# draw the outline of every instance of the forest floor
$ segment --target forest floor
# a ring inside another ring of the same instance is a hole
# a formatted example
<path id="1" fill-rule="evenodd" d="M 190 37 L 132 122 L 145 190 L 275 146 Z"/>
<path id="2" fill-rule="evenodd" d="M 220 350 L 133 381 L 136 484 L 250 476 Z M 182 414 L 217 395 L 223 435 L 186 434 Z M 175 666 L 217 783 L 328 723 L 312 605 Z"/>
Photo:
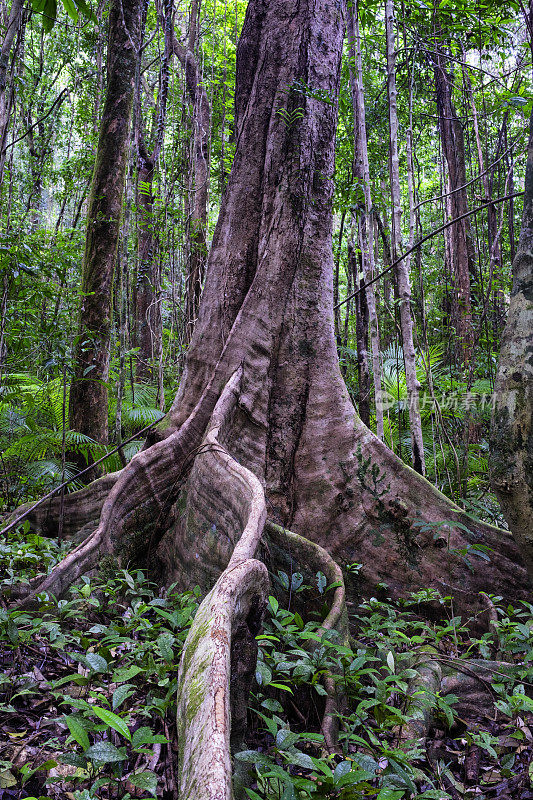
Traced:
<path id="1" fill-rule="evenodd" d="M 327 607 L 328 588 L 323 575 L 279 574 L 271 576 L 273 589 L 259 644 L 256 678 L 250 702 L 247 748 L 235 756 L 236 771 L 248 774 L 247 795 L 251 800 L 313 798 L 397 800 L 412 798 L 483 800 L 533 800 L 531 757 L 533 749 L 533 606 L 511 607 L 492 597 L 492 622 L 475 635 L 472 621 L 455 618 L 451 599 L 423 590 L 398 604 L 387 599 L 387 586 L 376 587 L 377 596 L 350 608 L 351 646 L 340 645 L 334 632 L 320 633 L 321 614 L 305 613 L 309 608 Z M 199 602 L 199 592 L 159 591 L 140 571 L 124 572 L 109 579 L 85 576 L 64 599 L 43 598 L 38 611 L 0 610 L 0 799 L 43 798 L 86 800 L 93 798 L 176 798 L 177 745 L 174 704 L 180 651 Z M 21 530 L 0 545 L 0 574 L 5 597 L 12 586 L 55 564 L 67 547 Z M 326 752 L 321 726 L 326 692 L 322 684 L 325 674 L 335 674 L 341 697 L 339 745 L 335 753 Z M 428 664 L 440 673 L 435 687 L 419 680 Z M 406 742 L 404 733 L 414 724 L 421 726 L 419 737 Z"/>

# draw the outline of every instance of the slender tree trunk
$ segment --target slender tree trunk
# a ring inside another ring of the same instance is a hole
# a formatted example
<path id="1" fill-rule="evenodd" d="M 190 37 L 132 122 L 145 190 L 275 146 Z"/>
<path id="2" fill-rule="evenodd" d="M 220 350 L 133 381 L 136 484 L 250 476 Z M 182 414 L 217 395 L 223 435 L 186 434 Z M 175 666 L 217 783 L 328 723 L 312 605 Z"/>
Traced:
<path id="1" fill-rule="evenodd" d="M 203 84 L 201 70 L 194 52 L 198 38 L 198 0 L 191 2 L 188 44 L 186 49 L 174 36 L 173 45 L 174 51 L 184 68 L 187 91 L 193 112 L 193 148 L 192 199 L 189 223 L 189 245 L 186 296 L 185 323 L 186 327 L 185 334 L 186 343 L 190 342 L 194 326 L 198 316 L 200 299 L 205 272 L 207 257 L 206 231 L 207 227 L 207 206 L 209 183 L 209 151 L 211 116 L 211 110 L 206 90 Z"/>
<path id="2" fill-rule="evenodd" d="M 425 474 L 425 463 L 419 399 L 420 384 L 416 372 L 416 358 L 413 335 L 413 320 L 411 308 L 411 288 L 408 266 L 405 259 L 396 266 L 396 273 L 400 303 L 399 308 L 407 391 L 411 441 L 412 461 L 414 469 L 421 474 Z M 399 176 L 398 125 L 395 70 L 396 66 L 395 21 L 393 0 L 386 0 L 386 23 L 388 86 L 390 137 L 390 163 L 392 206 L 392 260 L 396 261 L 402 250 L 401 219 L 401 200 Z"/>
<path id="3" fill-rule="evenodd" d="M 161 283 L 157 261 L 154 256 L 154 201 L 153 192 L 154 164 L 146 153 L 141 162 L 138 175 L 139 184 L 138 195 L 139 229 L 138 234 L 138 269 L 134 295 L 135 344 L 138 348 L 136 367 L 136 377 L 141 380 L 153 380 L 157 373 L 162 344 L 162 327 L 160 297 L 160 287 Z"/>
<path id="4" fill-rule="evenodd" d="M 463 130 L 452 100 L 452 81 L 446 69 L 445 58 L 439 53 L 433 57 L 440 136 L 448 172 L 450 198 L 448 198 L 450 220 L 454 219 L 468 212 L 467 192 L 465 187 L 466 181 L 465 150 Z M 470 279 L 473 268 L 473 256 L 469 220 L 465 219 L 450 228 L 450 252 L 454 290 L 452 297 L 453 314 L 458 340 L 458 360 L 461 365 L 468 364 L 472 355 L 473 337 Z"/>
<path id="5" fill-rule="evenodd" d="M 10 116 L 15 103 L 15 88 L 13 82 L 13 78 L 17 69 L 17 53 L 19 56 L 23 49 L 26 25 L 26 19 L 18 0 L 13 1 L 1 52 L 2 64 L 0 68 L 0 187 L 2 183 L 6 157 L 6 153 Z M 15 34 L 17 34 L 17 40 L 15 44 L 15 50 L 11 60 L 11 66 L 9 70 L 9 56 Z M 11 161 L 13 158 L 13 151 L 11 151 Z"/>
<path id="6" fill-rule="evenodd" d="M 10 105 L 9 98 L 8 78 L 9 68 L 9 58 L 15 37 L 22 22 L 23 0 L 12 0 L 10 11 L 5 31 L 3 31 L 3 39 L 0 51 L 0 149 L 4 146 L 7 128 L 9 121 L 9 109 Z"/>
<path id="7" fill-rule="evenodd" d="M 369 314 L 366 292 L 362 291 L 357 294 L 355 298 L 356 322 L 357 363 L 358 383 L 358 401 L 357 406 L 360 419 L 366 426 L 370 428 L 370 415 L 371 381 L 368 354 Z M 354 289 L 364 285 L 361 266 L 363 241 L 362 243 L 362 223 L 360 219 L 356 224 L 356 230 L 358 234 L 358 248 L 360 255 L 356 254 L 353 241 L 349 245 L 349 259 L 352 275 Z"/>
<path id="8" fill-rule="evenodd" d="M 343 210 L 340 221 L 337 252 L 335 260 L 333 291 L 334 317 L 334 321 L 335 337 L 338 344 L 340 344 L 341 338 L 341 320 L 340 311 L 337 306 L 339 301 L 340 275 L 340 270 L 342 254 L 342 246 L 344 230 L 346 218 L 346 210 Z"/>
<path id="9" fill-rule="evenodd" d="M 172 4 L 165 0 L 162 21 L 165 39 L 165 48 L 160 70 L 158 99 L 155 114 L 155 137 L 152 149 L 149 153 L 144 139 L 142 112 L 140 97 L 140 73 L 139 78 L 135 136 L 139 168 L 138 173 L 138 201 L 139 215 L 138 246 L 138 270 L 134 293 L 134 338 L 138 351 L 136 367 L 136 377 L 141 380 L 157 380 L 160 396 L 163 390 L 159 375 L 159 366 L 162 350 L 161 274 L 158 261 L 155 257 L 155 227 L 153 181 L 164 140 L 172 47 Z"/>
<path id="10" fill-rule="evenodd" d="M 354 156 L 354 174 L 362 181 L 365 200 L 365 209 L 361 224 L 361 245 L 363 273 L 365 284 L 372 280 L 375 272 L 374 251 L 374 227 L 367 139 L 361 49 L 358 14 L 358 7 L 356 3 L 347 3 L 346 11 L 347 17 L 347 30 L 350 49 L 350 83 L 354 116 L 355 149 Z M 382 389 L 379 324 L 376 306 L 374 283 L 366 288 L 366 306 L 368 311 L 372 361 L 372 373 L 374 388 L 376 415 L 376 432 L 379 439 L 384 440 Z"/>
<path id="11" fill-rule="evenodd" d="M 111 296 L 119 233 L 127 162 L 135 73 L 138 55 L 140 26 L 140 0 L 115 0 L 110 11 L 107 73 L 108 82 L 89 202 L 85 251 L 82 270 L 82 295 L 79 329 L 75 350 L 75 372 L 70 391 L 69 415 L 71 428 L 84 433 L 101 443 L 107 442 L 108 434 L 107 384 L 110 358 Z"/>

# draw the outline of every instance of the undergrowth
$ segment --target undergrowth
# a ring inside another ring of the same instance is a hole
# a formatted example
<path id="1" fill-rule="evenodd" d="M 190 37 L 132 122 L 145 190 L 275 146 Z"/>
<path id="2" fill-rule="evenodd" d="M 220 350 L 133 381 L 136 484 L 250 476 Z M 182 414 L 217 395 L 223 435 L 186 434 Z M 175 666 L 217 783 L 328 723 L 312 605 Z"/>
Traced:
<path id="1" fill-rule="evenodd" d="M 530 690 L 533 671 L 533 605 L 508 606 L 492 597 L 499 618 L 478 635 L 472 634 L 472 620 L 463 621 L 453 614 L 452 600 L 425 589 L 399 603 L 386 599 L 386 587 L 380 587 L 379 596 L 350 609 L 351 642 L 341 642 L 337 633 L 320 628 L 333 591 L 321 573 L 306 582 L 301 574 L 277 573 L 259 642 L 256 678 L 250 702 L 247 744 L 234 758 L 240 774 L 247 775 L 242 797 L 252 800 L 399 800 L 533 799 L 528 768 L 533 744 Z M 42 596 L 39 611 L 0 610 L 0 798 L 54 798 L 76 799 L 177 797 L 176 682 L 181 649 L 199 602 L 199 592 L 159 591 L 140 570 L 123 570 L 108 580 L 86 576 L 61 600 Z M 67 547 L 21 530 L 0 546 L 0 569 L 3 591 L 55 564 Z M 321 728 L 326 696 L 325 675 L 334 675 L 339 697 L 339 749 L 328 753 Z M 446 680 L 434 691 L 417 683 L 421 666 L 429 660 L 437 661 Z M 401 734 L 412 721 L 432 714 L 426 738 L 408 740 Z M 473 667 L 486 666 L 488 678 L 472 682 Z"/>

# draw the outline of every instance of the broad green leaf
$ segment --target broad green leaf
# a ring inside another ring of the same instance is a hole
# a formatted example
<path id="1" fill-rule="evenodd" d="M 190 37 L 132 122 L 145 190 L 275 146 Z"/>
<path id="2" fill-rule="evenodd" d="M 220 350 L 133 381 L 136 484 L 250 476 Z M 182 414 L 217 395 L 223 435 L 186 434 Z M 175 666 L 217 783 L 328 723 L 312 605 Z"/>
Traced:
<path id="1" fill-rule="evenodd" d="M 75 0 L 78 8 L 85 17 L 94 23 L 99 22 L 96 16 L 90 7 L 85 0 Z"/>
<path id="2" fill-rule="evenodd" d="M 157 639 L 156 644 L 158 649 L 160 653 L 167 662 L 171 663 L 174 659 L 173 645 L 175 641 L 175 637 L 169 633 L 162 633 Z"/>
<path id="3" fill-rule="evenodd" d="M 75 4 L 72 0 L 62 0 L 63 5 L 67 13 L 71 19 L 76 23 L 78 19 L 78 11 Z"/>
<path id="4" fill-rule="evenodd" d="M 143 745 L 158 743 L 165 743 L 168 741 L 163 735 L 155 735 L 150 728 L 146 726 L 142 726 L 134 732 L 131 740 L 133 748 L 136 749 Z"/>
<path id="5" fill-rule="evenodd" d="M 269 766 L 271 762 L 269 758 L 263 753 L 256 751 L 250 750 L 246 750 L 235 754 L 235 758 L 240 761 L 247 763 L 251 763 L 256 764 L 262 766 Z"/>
<path id="6" fill-rule="evenodd" d="M 139 674 L 145 671 L 144 669 L 135 665 L 128 667 L 124 667 L 117 670 L 113 673 L 112 679 L 114 683 L 122 683 L 128 681 Z"/>
<path id="7" fill-rule="evenodd" d="M 73 766 L 83 769 L 87 767 L 87 760 L 85 756 L 79 753 L 72 752 L 60 756 L 61 763 L 67 764 Z"/>
<path id="8" fill-rule="evenodd" d="M 90 743 L 89 738 L 85 729 L 78 719 L 72 716 L 65 716 L 64 719 L 74 740 L 85 750 L 89 749 Z"/>
<path id="9" fill-rule="evenodd" d="M 113 763 L 127 760 L 125 753 L 118 749 L 111 743 L 107 741 L 100 741 L 91 746 L 85 753 L 86 757 L 92 760 L 101 762 L 102 763 Z"/>
<path id="10" fill-rule="evenodd" d="M 47 0 L 44 10 L 42 13 L 42 23 L 44 30 L 48 32 L 51 31 L 55 23 L 57 15 L 57 0 Z"/>
<path id="11" fill-rule="evenodd" d="M 126 683 L 119 686 L 114 692 L 112 698 L 112 706 L 114 711 L 129 697 L 133 694 L 133 684 Z"/>
<path id="12" fill-rule="evenodd" d="M 262 800 L 261 796 L 251 789 L 245 788 L 245 790 L 250 800 Z"/>
<path id="13" fill-rule="evenodd" d="M 156 797 L 158 779 L 156 773 L 149 771 L 143 771 L 129 776 L 128 781 L 137 788 L 147 792 Z"/>
<path id="14" fill-rule="evenodd" d="M 105 673 L 109 671 L 109 667 L 107 661 L 101 656 L 96 653 L 87 653 L 83 660 L 87 663 L 91 670 L 97 673 Z"/>
<path id="15" fill-rule="evenodd" d="M 259 686 L 265 686 L 270 684 L 272 680 L 272 672 L 262 661 L 258 661 L 256 669 L 256 680 Z"/>
<path id="16" fill-rule="evenodd" d="M 292 746 L 300 739 L 300 735 L 296 733 L 292 732 L 287 728 L 283 728 L 278 731 L 276 738 L 276 745 L 281 749 L 285 750 Z"/>
<path id="17" fill-rule="evenodd" d="M 314 765 L 311 757 L 307 754 L 293 748 L 286 756 L 292 765 L 295 765 L 307 769 L 313 769 Z"/>
<path id="18" fill-rule="evenodd" d="M 334 774 L 334 781 L 335 783 L 342 777 L 351 771 L 352 766 L 352 762 L 348 761 L 342 761 L 335 767 Z"/>
<path id="19" fill-rule="evenodd" d="M 131 741 L 131 735 L 128 727 L 124 720 L 112 712 L 94 705 L 92 708 L 93 713 L 101 719 L 105 723 L 123 736 L 129 741 Z"/>

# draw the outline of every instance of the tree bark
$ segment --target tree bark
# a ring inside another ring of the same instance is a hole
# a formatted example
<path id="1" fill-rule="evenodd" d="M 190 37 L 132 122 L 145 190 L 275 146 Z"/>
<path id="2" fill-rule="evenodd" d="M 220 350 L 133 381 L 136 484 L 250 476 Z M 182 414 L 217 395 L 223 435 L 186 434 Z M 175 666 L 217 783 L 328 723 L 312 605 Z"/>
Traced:
<path id="1" fill-rule="evenodd" d="M 366 426 L 370 427 L 370 413 L 371 383 L 368 354 L 369 314 L 366 293 L 363 291 L 356 295 L 355 300 L 358 390 L 357 408 L 360 419 Z M 364 284 L 361 267 L 362 256 L 356 252 L 353 240 L 350 240 L 348 246 L 348 263 L 352 276 L 354 289 Z M 362 253 L 362 244 L 361 223 L 355 222 L 355 229 L 358 234 L 358 250 Z"/>
<path id="2" fill-rule="evenodd" d="M 136 369 L 136 376 L 140 381 L 157 379 L 159 399 L 164 395 L 159 366 L 162 353 L 161 270 L 154 256 L 156 240 L 155 229 L 153 182 L 164 140 L 166 121 L 171 58 L 173 53 L 172 40 L 173 36 L 172 25 L 173 5 L 165 0 L 161 21 L 164 33 L 164 54 L 160 66 L 158 98 L 155 115 L 155 129 L 149 153 L 145 139 L 142 115 L 141 92 L 141 67 L 140 63 L 137 92 L 135 137 L 138 163 L 138 271 L 133 294 L 134 320 L 134 340 L 138 350 Z"/>
<path id="3" fill-rule="evenodd" d="M 533 327 L 533 120 L 532 116 L 528 146 L 524 202 L 521 233 L 516 256 L 512 265 L 513 283 L 507 320 L 503 335 L 494 393 L 494 402 L 491 435 L 491 481 L 507 521 L 529 570 L 533 577 L 533 360 L 531 343 Z"/>
<path id="4" fill-rule="evenodd" d="M 9 66 L 9 57 L 14 40 L 21 23 L 22 19 L 23 0 L 12 0 L 11 6 L 5 31 L 3 33 L 3 39 L 0 51 L 0 149 L 5 146 L 5 139 L 9 118 L 9 103 L 7 90 Z"/>
<path id="5" fill-rule="evenodd" d="M 23 0 L 13 0 L 10 10 L 0 52 L 0 185 L 2 184 L 6 155 L 7 138 L 10 117 L 15 95 L 15 90 L 12 79 L 15 73 L 15 65 L 17 53 L 24 39 L 25 31 L 25 16 L 23 12 Z M 11 65 L 11 71 L 9 67 L 9 58 L 15 37 L 18 34 L 15 50 Z"/>
<path id="6" fill-rule="evenodd" d="M 362 561 L 360 590 L 375 591 L 376 582 L 387 581 L 393 594 L 404 594 L 423 585 L 456 592 L 457 605 L 471 612 L 477 589 L 489 586 L 503 594 L 523 592 L 526 578 L 510 536 L 470 518 L 403 463 L 363 425 L 355 413 L 339 371 L 333 328 L 332 291 L 332 182 L 342 22 L 327 0 L 318 4 L 257 0 L 249 4 L 238 52 L 236 99 L 237 150 L 213 240 L 202 303 L 178 395 L 157 432 L 120 475 L 104 505 L 96 535 L 83 546 L 82 565 L 57 569 L 59 585 L 107 551 L 122 560 L 147 557 L 147 536 L 151 560 L 160 566 L 162 579 L 211 585 L 230 559 L 238 526 L 231 510 L 232 496 L 224 491 L 201 444 L 214 408 L 231 375 L 241 369 L 237 401 L 220 442 L 235 459 L 256 475 L 265 488 L 271 518 L 319 543 L 344 562 Z M 494 549 L 490 561 L 467 576 L 460 551 L 479 541 Z M 47 585 L 57 580 L 52 572 Z"/>
<path id="7" fill-rule="evenodd" d="M 70 392 L 69 423 L 71 428 L 86 434 L 98 442 L 105 443 L 108 437 L 108 380 L 110 349 L 112 284 L 117 251 L 127 162 L 135 73 L 138 56 L 140 27 L 140 0 L 115 0 L 110 10 L 107 66 L 108 84 L 101 125 L 88 209 L 85 251 L 82 270 L 82 296 L 79 327 L 74 356 L 75 370 Z"/>
<path id="8" fill-rule="evenodd" d="M 139 172 L 138 207 L 139 211 L 138 234 L 138 269 L 134 292 L 135 345 L 138 349 L 136 368 L 136 378 L 142 381 L 151 380 L 157 377 L 162 345 L 162 322 L 160 300 L 161 279 L 157 262 L 154 256 L 154 206 L 153 185 L 155 164 L 152 156 L 142 149 L 139 154 Z"/>

